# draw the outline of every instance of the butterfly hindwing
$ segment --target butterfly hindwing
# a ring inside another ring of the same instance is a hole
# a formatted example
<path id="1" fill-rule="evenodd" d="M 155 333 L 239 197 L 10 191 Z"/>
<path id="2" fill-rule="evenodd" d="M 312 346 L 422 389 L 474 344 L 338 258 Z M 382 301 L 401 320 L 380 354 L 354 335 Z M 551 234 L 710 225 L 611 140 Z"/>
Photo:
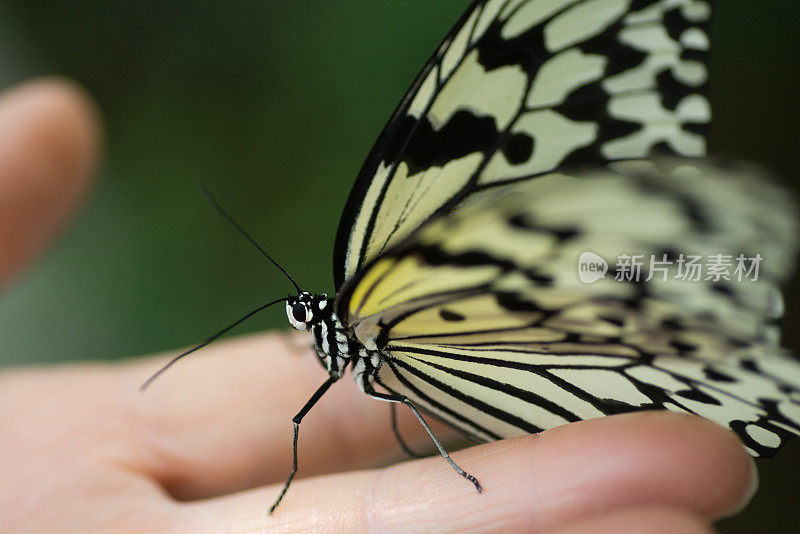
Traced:
<path id="1" fill-rule="evenodd" d="M 711 113 L 705 94 L 707 71 L 709 2 L 702 0 L 489 0 L 474 2 L 437 49 L 382 132 L 360 172 L 339 224 L 334 254 L 334 276 L 337 289 L 369 261 L 413 231 L 434 214 L 446 210 L 478 192 L 537 177 L 558 169 L 647 156 L 654 147 L 688 157 L 705 154 L 704 132 Z"/>
<path id="2" fill-rule="evenodd" d="M 632 162 L 570 176 L 550 176 L 515 187 L 513 193 L 458 209 L 431 221 L 407 239 L 390 248 L 347 283 L 336 301 L 336 311 L 363 345 L 382 354 L 383 363 L 375 381 L 389 391 L 406 395 L 416 404 L 468 434 L 483 440 L 524 434 L 583 419 L 636 410 L 661 409 L 699 414 L 736 431 L 755 455 L 771 455 L 800 428 L 800 373 L 779 347 L 776 320 L 782 310 L 778 287 L 792 267 L 797 226 L 793 206 L 781 191 L 764 180 L 762 171 L 737 163 L 712 164 L 701 160 L 664 159 Z M 752 257 L 763 255 L 757 280 L 715 279 L 678 280 L 677 259 L 682 255 Z M 645 263 L 637 280 L 615 280 L 614 261 L 623 254 L 666 259 L 663 272 Z M 604 277 L 587 284 L 578 277 L 578 259 L 587 250 L 612 266 Z"/>

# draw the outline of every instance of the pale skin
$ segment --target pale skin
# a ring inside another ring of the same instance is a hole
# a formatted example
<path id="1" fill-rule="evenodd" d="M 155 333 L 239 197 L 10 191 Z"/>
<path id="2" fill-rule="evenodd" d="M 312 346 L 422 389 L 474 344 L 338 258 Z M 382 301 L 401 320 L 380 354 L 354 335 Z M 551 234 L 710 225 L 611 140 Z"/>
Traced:
<path id="1" fill-rule="evenodd" d="M 231 532 L 338 531 L 537 532 L 602 533 L 708 532 L 711 521 L 737 512 L 750 500 L 756 484 L 754 464 L 731 432 L 698 418 L 665 413 L 639 413 L 571 424 L 536 435 L 475 446 L 453 453 L 454 460 L 481 480 L 485 492 L 479 495 L 438 456 L 405 461 L 390 429 L 387 405 L 366 398 L 347 377 L 335 384 L 303 422 L 300 438 L 300 475 L 273 516 L 266 514 L 290 468 L 291 418 L 327 376 L 307 347 L 308 339 L 270 333 L 219 342 L 182 361 L 142 395 L 138 385 L 177 351 L 123 362 L 6 369 L 0 376 L 0 525 L 9 532 Z M 73 212 L 97 165 L 101 137 L 95 108 L 82 90 L 64 80 L 43 80 L 22 85 L 0 97 L 0 280 L 8 285 L 36 257 Z M 410 444 L 419 449 L 432 450 L 420 426 L 401 408 L 400 426 Z M 441 425 L 432 426 L 447 443 L 454 435 Z"/>

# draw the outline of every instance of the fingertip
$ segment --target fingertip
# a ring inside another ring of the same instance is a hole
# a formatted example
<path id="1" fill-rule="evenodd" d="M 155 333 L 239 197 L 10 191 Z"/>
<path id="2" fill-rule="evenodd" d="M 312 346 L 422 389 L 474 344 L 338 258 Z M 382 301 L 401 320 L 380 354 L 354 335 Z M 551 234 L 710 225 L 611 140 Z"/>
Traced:
<path id="1" fill-rule="evenodd" d="M 649 416 L 659 416 L 659 425 L 663 425 L 662 437 L 673 436 L 674 449 L 670 452 L 677 466 L 679 476 L 688 477 L 688 481 L 699 480 L 699 484 L 694 484 L 686 490 L 687 499 L 696 499 L 697 507 L 693 508 L 704 517 L 714 519 L 735 515 L 747 506 L 757 491 L 759 480 L 755 461 L 746 451 L 739 437 L 732 431 L 706 419 L 693 415 L 664 412 L 651 412 Z"/>
<path id="2" fill-rule="evenodd" d="M 58 77 L 45 77 L 25 82 L 6 91 L 0 98 L 0 143 L 4 144 L 23 141 L 33 144 L 55 163 L 55 168 L 63 184 L 74 190 L 89 179 L 96 168 L 100 152 L 102 125 L 97 104 L 88 92 L 74 80 Z"/>
<path id="3" fill-rule="evenodd" d="M 52 233 L 61 225 L 87 187 L 98 163 L 101 140 L 100 120 L 96 105 L 86 91 L 74 82 L 60 78 L 42 78 L 21 84 L 5 92 L 0 98 L 0 220 L 0 248 L 5 253 L 0 267 L 0 280 L 6 279 L 17 271 L 34 256 Z"/>
<path id="4" fill-rule="evenodd" d="M 394 502 L 393 510 L 423 521 L 446 516 L 453 522 L 466 513 L 473 521 L 489 523 L 514 519 L 512 528 L 530 524 L 539 529 L 553 528 L 619 509 L 644 506 L 662 506 L 686 510 L 706 520 L 723 517 L 740 508 L 747 496 L 752 478 L 750 458 L 734 435 L 721 427 L 697 417 L 661 412 L 641 412 L 573 423 L 538 434 L 483 445 L 453 454 L 453 459 L 465 470 L 479 479 L 485 490 L 479 495 L 440 458 L 430 458 L 394 466 L 380 477 L 383 483 L 374 485 L 376 495 Z M 391 482 L 387 484 L 387 474 L 391 472 Z"/>
<path id="5" fill-rule="evenodd" d="M 543 434 L 540 449 L 540 459 L 550 471 L 547 476 L 556 478 L 557 469 L 566 469 L 568 461 L 581 476 L 572 479 L 572 484 L 561 484 L 563 492 L 585 491 L 589 493 L 603 490 L 619 499 L 642 504 L 661 502 L 692 510 L 703 517 L 713 519 L 727 516 L 741 509 L 752 496 L 753 462 L 734 433 L 708 420 L 692 415 L 656 411 L 620 415 L 568 425 Z"/>

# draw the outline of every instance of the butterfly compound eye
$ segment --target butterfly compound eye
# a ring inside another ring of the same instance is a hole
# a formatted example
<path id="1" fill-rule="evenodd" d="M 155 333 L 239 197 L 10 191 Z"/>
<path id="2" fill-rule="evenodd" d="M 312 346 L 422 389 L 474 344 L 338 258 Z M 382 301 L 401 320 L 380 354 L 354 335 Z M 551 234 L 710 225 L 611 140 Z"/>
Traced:
<path id="1" fill-rule="evenodd" d="M 292 306 L 292 314 L 295 320 L 299 322 L 305 322 L 307 319 L 307 313 L 306 308 L 302 303 L 297 303 Z"/>

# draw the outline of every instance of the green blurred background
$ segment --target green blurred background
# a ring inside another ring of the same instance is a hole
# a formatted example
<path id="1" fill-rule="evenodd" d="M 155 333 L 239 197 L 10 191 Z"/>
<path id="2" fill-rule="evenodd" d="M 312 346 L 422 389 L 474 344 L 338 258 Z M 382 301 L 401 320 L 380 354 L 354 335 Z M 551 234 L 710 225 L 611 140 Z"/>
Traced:
<path id="1" fill-rule="evenodd" d="M 330 260 L 338 216 L 361 163 L 381 127 L 426 58 L 467 3 L 463 1 L 385 1 L 367 0 L 311 1 L 77 2 L 5 0 L 0 5 L 0 88 L 40 74 L 61 74 L 78 80 L 96 97 L 107 121 L 107 153 L 99 182 L 73 225 L 45 258 L 6 292 L 0 305 L 0 365 L 120 357 L 170 350 L 197 342 L 261 303 L 288 293 L 289 283 L 210 209 L 195 185 L 204 182 L 230 211 L 308 290 L 332 292 Z M 800 76 L 796 22 L 800 17 L 800 3 L 786 0 L 728 0 L 718 6 L 713 26 L 712 102 L 715 110 L 712 149 L 749 157 L 773 167 L 789 187 L 798 192 L 797 145 L 800 138 Z M 792 443 L 778 459 L 759 462 L 763 487 L 748 511 L 719 525 L 722 532 L 800 532 L 800 443 Z M 787 291 L 786 345 L 800 353 L 800 297 L 796 281 Z M 277 308 L 242 326 L 238 332 L 287 327 L 282 309 Z"/>

